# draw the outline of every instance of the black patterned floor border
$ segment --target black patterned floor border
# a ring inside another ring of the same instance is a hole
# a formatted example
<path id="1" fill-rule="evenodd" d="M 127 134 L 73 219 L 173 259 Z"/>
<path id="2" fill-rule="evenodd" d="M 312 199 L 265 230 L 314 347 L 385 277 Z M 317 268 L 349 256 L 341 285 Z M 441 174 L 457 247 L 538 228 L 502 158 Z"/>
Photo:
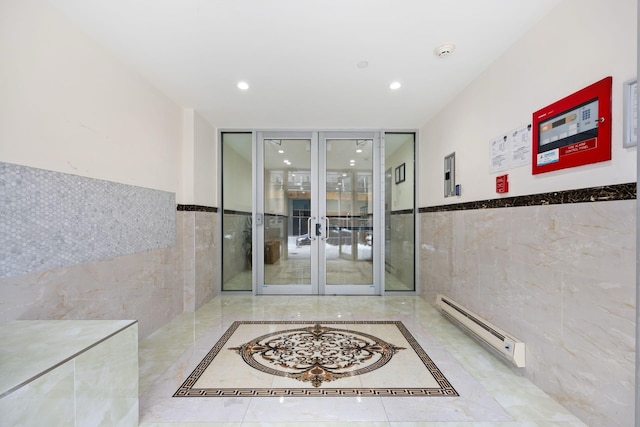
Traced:
<path id="1" fill-rule="evenodd" d="M 360 396 L 364 397 L 373 396 L 383 397 L 390 396 L 415 396 L 426 397 L 430 396 L 455 397 L 460 396 L 451 384 L 401 321 L 235 321 L 222 336 L 174 394 L 173 397 L 279 397 L 283 396 L 292 397 L 319 397 L 324 396 L 337 397 Z M 195 384 L 221 350 L 225 348 L 227 342 L 240 325 L 262 324 L 287 325 L 316 324 L 315 323 L 330 325 L 377 324 L 392 324 L 396 326 L 440 387 L 426 388 L 342 388 L 338 387 L 326 388 L 222 388 L 193 388 Z"/>

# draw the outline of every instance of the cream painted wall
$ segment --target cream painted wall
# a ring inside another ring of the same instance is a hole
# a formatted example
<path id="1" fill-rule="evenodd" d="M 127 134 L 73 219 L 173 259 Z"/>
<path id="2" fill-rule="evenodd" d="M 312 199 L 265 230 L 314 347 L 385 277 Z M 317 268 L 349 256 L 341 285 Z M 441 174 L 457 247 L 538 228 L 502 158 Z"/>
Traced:
<path id="1" fill-rule="evenodd" d="M 217 171 L 216 167 L 217 163 L 216 157 L 217 149 L 217 134 L 216 129 L 209 124 L 201 115 L 196 112 L 194 121 L 195 133 L 194 144 L 195 148 L 194 171 L 194 203 L 198 205 L 211 206 L 217 206 Z"/>
<path id="2" fill-rule="evenodd" d="M 211 206 L 217 206 L 217 199 L 216 184 L 217 180 L 216 171 L 216 131 L 200 114 L 190 108 L 185 108 L 182 113 L 183 117 L 181 151 L 180 191 L 177 198 L 179 204 Z"/>
<path id="3" fill-rule="evenodd" d="M 182 132 L 181 149 L 180 166 L 181 172 L 179 175 L 179 192 L 177 198 L 178 204 L 194 204 L 195 194 L 194 174 L 195 150 L 195 110 L 186 107 L 182 112 Z"/>
<path id="4" fill-rule="evenodd" d="M 182 121 L 180 108 L 147 82 L 41 2 L 22 0 L 0 2 L 0 122 L 0 161 L 12 163 L 173 192 L 178 191 L 179 155 Z"/>
<path id="5" fill-rule="evenodd" d="M 568 0 L 562 3 L 513 46 L 497 61 L 458 95 L 449 105 L 423 127 L 420 132 L 421 149 L 419 179 L 421 183 L 419 206 L 430 206 L 496 198 L 495 177 L 499 174 L 489 174 L 489 140 L 530 122 L 533 112 L 607 76 L 613 76 L 612 160 L 606 162 L 532 176 L 531 165 L 508 170 L 510 185 L 508 196 L 514 196 L 622 183 L 636 182 L 636 148 L 623 148 L 623 82 L 636 77 L 637 37 L 636 0 L 605 2 L 597 0 Z M 462 186 L 462 196 L 445 199 L 443 195 L 443 157 L 456 151 L 456 182 Z M 451 67 L 456 67 L 455 55 L 446 59 Z"/>

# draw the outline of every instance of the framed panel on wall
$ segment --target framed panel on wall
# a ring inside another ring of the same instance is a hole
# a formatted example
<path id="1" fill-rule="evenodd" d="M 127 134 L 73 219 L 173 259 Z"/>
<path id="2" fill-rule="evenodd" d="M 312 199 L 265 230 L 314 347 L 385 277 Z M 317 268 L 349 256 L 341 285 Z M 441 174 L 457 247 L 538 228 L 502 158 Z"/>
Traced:
<path id="1" fill-rule="evenodd" d="M 532 164 L 532 174 L 537 174 L 599 162 L 611 160 L 611 101 L 612 77 L 607 77 L 579 91 L 533 113 Z"/>

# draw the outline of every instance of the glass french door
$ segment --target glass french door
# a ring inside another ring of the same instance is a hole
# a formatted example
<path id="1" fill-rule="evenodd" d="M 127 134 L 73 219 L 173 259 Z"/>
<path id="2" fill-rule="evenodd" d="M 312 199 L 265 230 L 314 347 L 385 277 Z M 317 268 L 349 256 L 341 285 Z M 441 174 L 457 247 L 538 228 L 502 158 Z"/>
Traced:
<path id="1" fill-rule="evenodd" d="M 382 227 L 383 213 L 380 193 L 384 183 L 380 160 L 380 136 L 378 132 L 258 132 L 256 142 L 256 168 L 255 225 L 256 247 L 262 249 L 255 254 L 257 294 L 380 295 L 383 270 L 380 268 L 382 252 L 373 248 Z"/>

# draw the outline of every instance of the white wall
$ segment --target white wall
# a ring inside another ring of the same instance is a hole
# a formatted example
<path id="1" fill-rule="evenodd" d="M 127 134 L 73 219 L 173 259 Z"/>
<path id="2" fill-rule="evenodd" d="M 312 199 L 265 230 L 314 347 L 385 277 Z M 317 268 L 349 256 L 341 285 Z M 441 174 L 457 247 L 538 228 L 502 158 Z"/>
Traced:
<path id="1" fill-rule="evenodd" d="M 613 76 L 612 116 L 612 160 L 606 162 L 532 176 L 531 165 L 508 170 L 510 185 L 508 196 L 514 196 L 622 183 L 636 182 L 636 148 L 622 148 L 623 82 L 636 77 L 637 36 L 636 0 L 624 0 L 606 2 L 595 0 L 566 0 L 539 23 L 465 89 L 443 110 L 420 130 L 421 149 L 419 179 L 421 183 L 419 206 L 430 206 L 495 198 L 495 174 L 489 174 L 489 141 L 508 131 L 531 122 L 533 112 L 609 75 Z M 444 199 L 443 194 L 443 157 L 456 151 L 456 182 L 462 186 L 462 196 Z M 451 68 L 456 66 L 455 55 L 447 59 Z"/>
<path id="2" fill-rule="evenodd" d="M 216 158 L 217 148 L 217 134 L 216 129 L 209 124 L 201 115 L 196 112 L 194 124 L 195 126 L 194 144 L 195 148 L 194 171 L 194 203 L 198 205 L 211 206 L 217 206 L 217 172 L 216 168 L 217 162 Z"/>
<path id="3" fill-rule="evenodd" d="M 18 164 L 173 192 L 178 190 L 178 159 L 181 134 L 181 109 L 165 96 L 41 2 L 22 0 L 0 2 L 0 161 Z"/>
<path id="4" fill-rule="evenodd" d="M 182 113 L 182 126 L 180 187 L 180 191 L 177 197 L 178 203 L 190 205 L 217 206 L 216 175 L 216 131 L 201 115 L 191 108 L 185 108 Z"/>

